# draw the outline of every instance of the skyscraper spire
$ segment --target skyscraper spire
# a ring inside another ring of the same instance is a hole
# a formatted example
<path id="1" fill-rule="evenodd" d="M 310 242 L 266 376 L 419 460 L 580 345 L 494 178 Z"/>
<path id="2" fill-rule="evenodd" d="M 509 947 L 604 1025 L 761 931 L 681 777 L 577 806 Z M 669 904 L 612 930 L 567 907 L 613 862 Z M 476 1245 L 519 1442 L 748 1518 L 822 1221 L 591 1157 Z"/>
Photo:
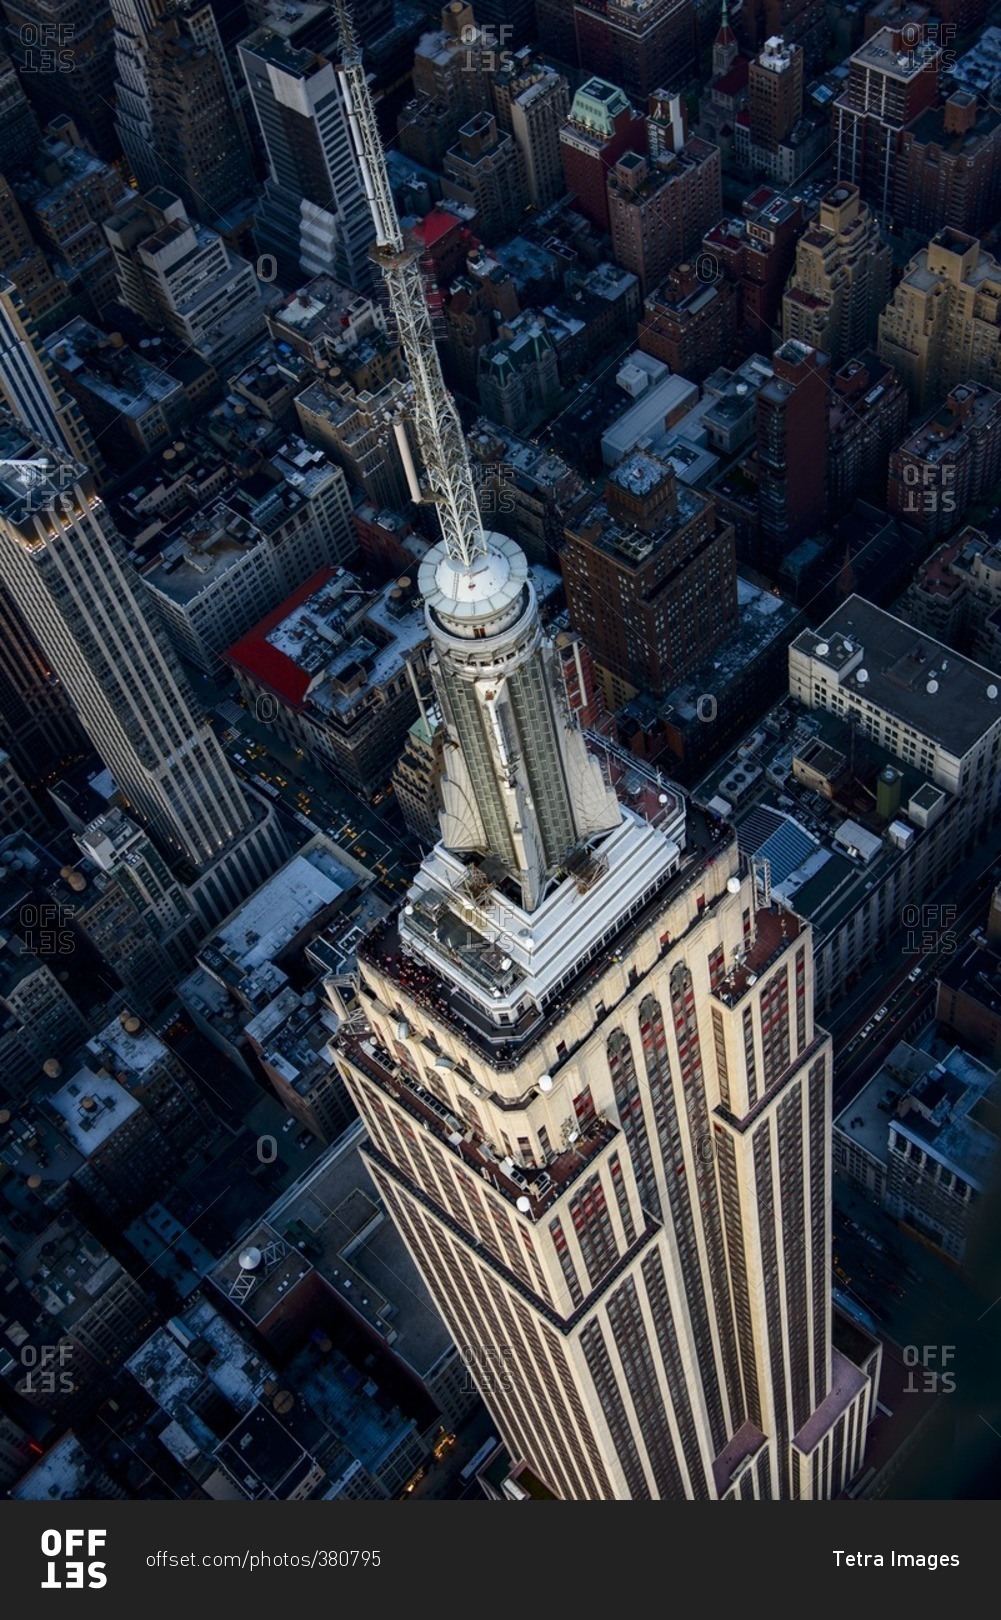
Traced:
<path id="1" fill-rule="evenodd" d="M 406 244 L 396 211 L 361 56 L 343 0 L 338 3 L 342 42 L 341 83 L 376 229 L 375 260 L 384 274 L 412 384 L 414 414 L 430 497 L 439 513 L 444 540 L 428 552 L 419 574 L 434 649 L 432 672 L 447 727 L 441 830 L 445 848 L 456 854 L 492 858 L 517 887 L 525 911 L 537 908 L 551 879 L 591 840 L 619 824 L 620 810 L 567 707 L 558 665 L 544 636 L 524 554 L 511 539 L 483 528 L 461 422 L 442 378 L 416 247 Z M 415 471 L 411 469 L 415 499 L 422 496 Z"/>

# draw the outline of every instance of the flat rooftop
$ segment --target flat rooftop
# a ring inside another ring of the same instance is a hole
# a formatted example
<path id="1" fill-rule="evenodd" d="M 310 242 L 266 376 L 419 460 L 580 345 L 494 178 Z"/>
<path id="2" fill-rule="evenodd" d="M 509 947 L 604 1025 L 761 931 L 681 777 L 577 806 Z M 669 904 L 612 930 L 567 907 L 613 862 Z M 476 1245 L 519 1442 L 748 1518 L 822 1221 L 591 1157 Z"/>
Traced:
<path id="1" fill-rule="evenodd" d="M 998 1152 L 1001 1133 L 1001 1075 L 957 1046 L 941 1059 L 900 1041 L 860 1094 L 848 1104 L 834 1122 L 839 1133 L 884 1165 L 888 1162 L 889 1126 L 922 1146 L 926 1152 L 973 1185 L 981 1187 Z"/>
<path id="2" fill-rule="evenodd" d="M 354 886 L 354 878 L 331 851 L 315 844 L 297 854 L 220 925 L 198 956 L 211 969 L 218 964 L 237 969 L 241 976 L 249 976 L 273 963 L 309 924 Z"/>
<path id="3" fill-rule="evenodd" d="M 107 1075 L 100 1075 L 85 1066 L 62 1088 L 47 1098 L 47 1104 L 59 1117 L 63 1128 L 73 1145 L 86 1159 L 105 1145 L 111 1137 L 141 1106 L 123 1086 Z"/>
<path id="4" fill-rule="evenodd" d="M 961 758 L 1001 717 L 1001 699 L 996 674 L 855 594 L 842 604 L 817 630 L 802 631 L 791 646 L 831 672 L 838 685 L 933 739 L 945 752 Z M 867 678 L 860 681 L 859 672 L 864 671 Z"/>

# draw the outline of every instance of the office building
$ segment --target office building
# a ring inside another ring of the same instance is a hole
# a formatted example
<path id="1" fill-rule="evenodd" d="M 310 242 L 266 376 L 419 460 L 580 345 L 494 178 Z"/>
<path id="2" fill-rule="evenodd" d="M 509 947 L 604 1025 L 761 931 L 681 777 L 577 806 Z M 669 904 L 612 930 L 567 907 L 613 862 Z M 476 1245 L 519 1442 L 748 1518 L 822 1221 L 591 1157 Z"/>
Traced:
<path id="1" fill-rule="evenodd" d="M 622 155 L 631 150 L 643 150 L 645 143 L 645 123 L 622 90 L 604 79 L 590 78 L 575 92 L 567 121 L 560 131 L 561 158 L 567 191 L 576 199 L 576 205 L 594 225 L 607 233 L 610 228 L 607 182 L 608 174 Z"/>
<path id="2" fill-rule="evenodd" d="M 877 219 L 861 199 L 856 185 L 842 184 L 833 187 L 822 197 L 818 219 L 810 225 L 797 244 L 795 265 L 783 296 L 782 317 L 783 338 L 795 338 L 829 354 L 832 366 L 839 366 L 875 341 L 878 321 L 890 296 L 891 248 L 882 236 Z"/>
<path id="3" fill-rule="evenodd" d="M 14 283 L 5 277 L 0 277 L 0 401 L 28 432 L 36 433 L 44 443 L 54 446 L 85 465 L 97 477 L 104 471 L 103 457 L 79 407 L 58 377 L 36 325 Z"/>
<path id="4" fill-rule="evenodd" d="M 829 1284 L 829 1042 L 813 1029 L 810 933 L 798 918 L 758 903 L 732 843 L 717 846 L 713 864 L 687 848 L 685 813 L 677 798 L 658 827 L 618 807 L 571 731 L 572 754 L 551 722 L 532 733 L 521 697 L 530 678 L 550 715 L 560 707 L 547 652 L 534 635 L 501 689 L 510 774 L 494 777 L 477 737 L 467 666 L 495 658 L 520 624 L 470 639 L 475 619 L 494 618 L 520 583 L 517 554 L 494 538 L 493 596 L 460 625 L 428 579 L 439 691 L 449 717 L 442 840 L 425 862 L 405 905 L 362 947 L 359 1001 L 367 1026 L 340 1032 L 336 1052 L 370 1132 L 365 1158 L 455 1337 L 512 1346 L 506 1390 L 483 1388 L 525 1491 L 571 1499 L 798 1497 L 835 1495 L 860 1465 L 874 1391 L 871 1378 L 832 1344 Z M 529 808 L 524 781 L 546 788 Z M 502 556 L 515 573 L 502 597 Z M 532 625 L 531 597 L 520 613 Z"/>
<path id="5" fill-rule="evenodd" d="M 556 347 L 545 322 L 532 311 L 528 311 L 501 325 L 497 338 L 480 352 L 477 385 L 481 405 L 489 420 L 515 433 L 530 434 L 552 413 L 561 396 L 561 391 Z"/>
<path id="6" fill-rule="evenodd" d="M 748 127 L 751 144 L 770 152 L 777 151 L 779 144 L 789 136 L 803 113 L 804 55 L 801 47 L 775 36 L 768 39 L 759 55 L 750 62 L 748 81 Z"/>
<path id="7" fill-rule="evenodd" d="M 968 509 L 986 497 L 1001 476 L 1001 393 L 974 382 L 954 387 L 940 406 L 932 410 L 890 454 L 886 507 L 932 540 L 950 532 L 961 522 Z"/>
<path id="8" fill-rule="evenodd" d="M 756 394 L 756 463 L 760 512 L 759 561 L 765 571 L 776 571 L 786 553 L 825 521 L 826 512 L 827 417 L 829 361 L 827 355 L 793 339 L 788 339 L 773 353 L 773 376 Z"/>
<path id="9" fill-rule="evenodd" d="M 113 0 L 116 73 L 115 100 L 116 122 L 121 145 L 140 192 L 163 186 L 178 194 L 190 218 L 212 225 L 239 203 L 246 205 L 255 187 L 246 131 L 212 5 L 188 0 Z"/>
<path id="10" fill-rule="evenodd" d="M 63 138 L 52 134 L 40 145 L 36 159 L 36 178 L 21 188 L 43 240 L 60 265 L 68 288 L 99 321 L 104 310 L 118 295 L 113 254 L 102 229 L 103 221 L 128 199 L 128 190 L 117 170 L 82 146 L 77 132 L 71 127 Z"/>
<path id="11" fill-rule="evenodd" d="M 443 768 L 443 741 L 432 719 L 421 715 L 409 729 L 402 751 L 392 774 L 392 786 L 407 829 L 424 849 L 430 849 L 437 840 L 441 805 L 440 779 Z"/>
<path id="12" fill-rule="evenodd" d="M 872 352 L 865 350 L 845 363 L 832 375 L 828 417 L 828 498 L 833 512 L 846 511 L 859 496 L 884 496 L 890 454 L 905 432 L 909 408 L 906 391 L 897 374 Z"/>
<path id="13" fill-rule="evenodd" d="M 988 934 L 988 948 L 971 946 L 963 948 L 946 964 L 939 977 L 935 1007 L 936 1019 L 959 1038 L 965 1048 L 979 1055 L 995 1069 L 1001 1062 L 1001 965 L 997 953 L 997 931 L 995 926 Z M 996 894 L 992 904 L 991 923 L 995 919 L 997 907 Z"/>
<path id="14" fill-rule="evenodd" d="M 943 229 L 910 260 L 879 322 L 879 352 L 882 359 L 897 371 L 908 390 L 913 410 L 923 410 L 939 402 L 955 384 L 973 381 L 995 388 L 1001 387 L 1001 265 L 975 238 L 951 229 Z"/>
<path id="15" fill-rule="evenodd" d="M 160 518 L 150 515 L 144 524 L 143 586 L 154 600 L 159 621 L 179 653 L 208 672 L 216 669 L 227 648 L 321 568 L 348 563 L 358 549 L 351 521 L 351 502 L 343 472 L 316 450 L 293 438 L 252 477 L 231 481 L 207 503 L 194 493 Z"/>
<path id="16" fill-rule="evenodd" d="M 977 235 L 989 232 L 1001 209 L 1001 112 L 971 89 L 957 88 L 939 106 L 927 108 L 901 134 L 896 166 L 897 187 L 893 211 L 895 223 L 926 238 L 945 227 Z"/>
<path id="17" fill-rule="evenodd" d="M 41 139 L 39 124 L 25 93 L 11 57 L 0 51 L 0 173 L 13 178 L 30 169 L 35 158 Z"/>
<path id="18" fill-rule="evenodd" d="M 110 809 L 90 822 L 75 838 L 82 858 L 50 883 L 47 891 L 67 926 L 100 958 L 108 987 L 121 985 L 132 1010 L 148 1017 L 160 1010 L 173 992 L 180 974 L 187 970 L 204 928 L 195 906 L 145 831 L 117 809 Z"/>
<path id="19" fill-rule="evenodd" d="M 480 112 L 460 126 L 457 143 L 444 156 L 442 189 L 446 204 L 461 204 L 474 211 L 469 217 L 477 236 L 489 244 L 497 243 L 515 230 L 529 202 L 527 173 L 522 148 L 512 135 L 499 128 L 493 113 Z"/>
<path id="20" fill-rule="evenodd" d="M 708 284 L 697 276 L 690 260 L 672 270 L 658 291 L 646 299 L 637 335 L 640 348 L 669 366 L 674 373 L 700 383 L 725 360 L 734 349 L 737 330 L 738 300 L 734 283 L 724 278 Z"/>
<path id="21" fill-rule="evenodd" d="M 101 157 L 113 162 L 120 154 L 114 126 L 115 72 L 112 12 L 107 0 L 3 0 L 8 48 L 41 126 L 68 116 Z M 67 71 L 44 71 L 45 63 L 71 63 Z"/>
<path id="22" fill-rule="evenodd" d="M 969 1232 L 984 1194 L 990 1190 L 1000 1146 L 995 1114 L 1001 1090 L 999 1073 L 956 1046 L 941 1059 L 902 1041 L 895 1046 L 871 1080 L 834 1122 L 832 1157 L 835 1171 L 927 1245 L 955 1263 L 963 1262 Z"/>
<path id="23" fill-rule="evenodd" d="M 646 156 L 633 149 L 623 154 L 608 175 L 608 206 L 615 261 L 636 274 L 645 293 L 653 292 L 678 263 L 696 252 L 703 236 L 719 218 L 722 211 L 720 151 L 697 136 L 686 140 L 684 112 L 680 95 L 659 102 L 672 113 L 659 129 L 655 155 Z"/>
<path id="24" fill-rule="evenodd" d="M 265 27 L 240 43 L 239 54 L 268 163 L 263 199 L 255 217 L 255 238 L 260 254 L 273 254 L 280 279 L 293 288 L 305 276 L 327 273 L 363 293 L 373 284 L 368 253 L 374 232 L 333 61 L 291 42 Z"/>
<path id="25" fill-rule="evenodd" d="M 226 657 L 250 703 L 267 702 L 275 711 L 273 723 L 281 736 L 330 768 L 355 791 L 368 798 L 384 788 L 418 710 L 407 667 L 409 661 L 423 662 L 427 630 L 414 602 L 410 579 L 375 593 L 364 592 L 353 575 L 327 567 L 318 572 L 227 650 Z"/>
<path id="26" fill-rule="evenodd" d="M 995 611 L 1001 604 L 1001 556 L 997 542 L 991 542 L 983 531 L 967 526 L 937 548 L 918 570 L 898 608 L 902 617 L 946 644 L 973 657 L 991 669 L 1001 669 L 1001 629 Z"/>
<path id="27" fill-rule="evenodd" d="M 10 756 L 19 775 L 32 787 L 54 778 L 86 752 L 89 745 L 65 690 L 39 645 L 7 586 L 0 585 L 0 745 Z"/>
<path id="28" fill-rule="evenodd" d="M 796 244 L 805 226 L 802 203 L 787 198 L 769 186 L 758 186 L 745 201 L 739 217 L 729 216 L 719 221 L 703 237 L 702 250 L 707 256 L 701 267 L 712 279 L 731 281 L 737 292 L 738 327 L 748 344 L 760 353 L 771 354 L 772 330 L 778 323 L 783 291 L 794 261 Z"/>
<path id="29" fill-rule="evenodd" d="M 545 634 L 525 555 L 509 537 L 483 528 L 455 419 L 440 420 L 442 387 L 431 338 L 413 334 L 406 345 L 428 462 L 439 460 L 449 519 L 419 568 L 433 684 L 445 727 L 440 838 L 399 907 L 360 944 L 357 979 L 328 979 L 325 989 L 342 1022 L 335 1053 L 370 1135 L 364 1158 L 457 1343 L 509 1347 L 504 1389 L 482 1382 L 524 1496 L 601 1499 L 827 1496 L 838 1492 L 861 1464 L 875 1379 L 832 1345 L 829 1285 L 829 1043 L 813 1030 L 809 931 L 757 904 L 728 838 L 711 859 L 689 848 L 686 809 L 667 784 L 641 799 L 650 818 L 622 804 L 586 743 L 564 677 L 564 653 Z M 397 305 L 423 294 L 388 265 L 387 283 Z M 365 99 L 364 73 L 354 52 L 351 82 Z"/>
<path id="30" fill-rule="evenodd" d="M 427 168 L 439 170 L 445 153 L 457 139 L 460 126 L 476 113 L 491 109 L 490 78 L 495 71 L 506 72 L 512 55 L 506 47 L 498 48 L 494 34 L 479 25 L 485 20 L 474 14 L 478 8 L 461 0 L 451 0 L 440 11 L 440 26 L 420 36 L 415 52 L 412 70 L 414 97 L 403 106 L 397 121 L 397 140 L 402 153 Z"/>
<path id="31" fill-rule="evenodd" d="M 16 288 L 29 318 L 43 330 L 47 330 L 66 308 L 69 293 L 66 284 L 59 272 L 54 271 L 33 237 L 23 211 L 9 181 L 0 174 L 0 262 L 3 266 L 4 275 Z"/>
<path id="32" fill-rule="evenodd" d="M 922 30 L 908 26 L 902 29 L 882 28 L 868 39 L 850 56 L 848 84 L 832 105 L 833 166 L 838 179 L 857 185 L 864 200 L 884 219 L 893 215 L 898 185 L 898 161 L 902 132 L 937 102 L 942 48 Z"/>
<path id="33" fill-rule="evenodd" d="M 653 0 L 640 8 L 624 0 L 540 0 L 537 7 L 540 42 L 544 50 L 558 61 L 588 73 L 605 72 L 639 104 L 661 85 L 681 82 L 689 76 L 694 62 L 695 38 L 691 9 L 677 0 Z"/>
<path id="34" fill-rule="evenodd" d="M 1001 721 L 990 672 L 951 651 L 899 619 L 853 595 L 816 631 L 803 631 L 789 650 L 790 694 L 811 709 L 825 709 L 842 717 L 853 716 L 859 731 L 903 763 L 924 772 L 929 789 L 907 814 L 917 826 L 923 809 L 926 823 L 938 819 L 950 795 L 960 800 L 963 837 L 971 843 L 989 827 L 1001 794 L 1001 776 L 988 766 L 998 755 Z"/>
<path id="35" fill-rule="evenodd" d="M 60 461 L 10 427 L 2 435 L 8 459 L 0 479 L 0 545 L 9 592 L 57 672 L 80 719 L 113 776 L 124 801 L 188 880 L 207 916 L 218 915 L 262 881 L 282 853 L 282 837 L 268 807 L 245 797 L 208 722 L 196 720 L 188 687 L 174 659 L 140 608 L 140 587 L 111 519 L 83 468 L 67 460 Z M 11 461 L 39 460 L 41 467 L 11 465 Z"/>
<path id="36" fill-rule="evenodd" d="M 566 120 L 570 103 L 569 87 L 565 78 L 526 51 L 517 53 L 512 62 L 492 74 L 490 81 L 492 103 L 499 125 L 511 133 L 522 156 L 528 202 L 535 210 L 542 211 L 559 201 L 566 190 L 561 162 L 559 132 Z"/>
<path id="37" fill-rule="evenodd" d="M 732 529 L 717 520 L 712 501 L 705 494 L 679 486 L 672 467 L 644 450 L 636 450 L 622 459 L 606 479 L 603 499 L 567 532 L 561 559 L 571 619 L 596 663 L 608 707 L 613 710 L 641 692 L 661 699 L 712 652 L 737 625 L 737 584 Z"/>
<path id="38" fill-rule="evenodd" d="M 252 264 L 234 252 L 214 230 L 189 220 L 179 197 L 159 187 L 143 196 L 133 196 L 130 202 L 106 221 L 103 228 L 114 254 L 120 301 L 156 331 L 163 331 L 216 368 L 224 370 L 263 333 L 266 312 L 280 303 L 281 292 L 259 279 Z"/>
<path id="39" fill-rule="evenodd" d="M 993 767 L 1001 737 L 993 674 L 856 595 L 847 599 L 814 630 L 802 630 L 786 648 L 788 695 L 764 716 L 748 716 L 738 745 L 695 790 L 696 801 L 735 824 L 739 846 L 768 876 L 771 896 L 809 921 L 815 938 L 817 1007 L 837 1004 L 867 970 L 884 959 L 888 941 L 899 937 L 903 908 L 931 899 L 996 822 L 999 782 Z M 901 539 L 891 531 L 886 541 L 892 556 L 899 553 Z M 910 945 L 921 946 L 917 930 Z"/>

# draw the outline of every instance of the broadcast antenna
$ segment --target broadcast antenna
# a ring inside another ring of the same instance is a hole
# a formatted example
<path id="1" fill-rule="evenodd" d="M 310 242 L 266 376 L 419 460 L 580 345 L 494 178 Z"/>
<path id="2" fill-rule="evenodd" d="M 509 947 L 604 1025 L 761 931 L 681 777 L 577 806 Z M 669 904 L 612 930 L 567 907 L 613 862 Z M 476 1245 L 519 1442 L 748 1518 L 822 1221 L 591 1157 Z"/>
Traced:
<path id="1" fill-rule="evenodd" d="M 414 419 L 428 486 L 423 492 L 418 483 L 402 423 L 397 425 L 397 439 L 415 498 L 431 500 L 438 508 L 445 550 L 452 561 L 467 567 L 486 553 L 486 543 L 460 417 L 442 376 L 420 264 L 419 249 L 406 244 L 393 199 L 385 157 L 358 39 L 345 0 L 334 0 L 339 26 L 341 54 L 338 76 L 376 234 L 372 257 L 383 273 L 412 384 Z"/>

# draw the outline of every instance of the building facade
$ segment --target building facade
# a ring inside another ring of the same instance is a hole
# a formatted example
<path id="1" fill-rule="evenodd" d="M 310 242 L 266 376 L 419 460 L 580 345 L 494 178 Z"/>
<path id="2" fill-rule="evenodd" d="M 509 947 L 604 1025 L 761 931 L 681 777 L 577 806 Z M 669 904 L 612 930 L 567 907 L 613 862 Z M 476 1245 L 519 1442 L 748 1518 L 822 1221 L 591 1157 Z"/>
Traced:
<path id="1" fill-rule="evenodd" d="M 470 570 L 432 551 L 420 575 L 434 647 L 432 669 L 446 724 L 441 841 L 426 859 L 404 905 L 362 945 L 357 1002 L 327 986 L 344 1019 L 336 1054 L 370 1133 L 365 1159 L 456 1340 L 505 1352 L 506 1388 L 483 1389 L 526 1495 L 539 1487 L 566 1500 L 833 1496 L 859 1468 L 874 1389 L 870 1376 L 832 1346 L 830 1287 L 830 1041 L 813 1027 L 810 934 L 798 919 L 759 906 L 731 842 L 718 847 L 711 865 L 688 842 L 684 805 L 665 791 L 654 822 L 621 808 L 577 732 L 516 546 L 494 533 Z"/>

